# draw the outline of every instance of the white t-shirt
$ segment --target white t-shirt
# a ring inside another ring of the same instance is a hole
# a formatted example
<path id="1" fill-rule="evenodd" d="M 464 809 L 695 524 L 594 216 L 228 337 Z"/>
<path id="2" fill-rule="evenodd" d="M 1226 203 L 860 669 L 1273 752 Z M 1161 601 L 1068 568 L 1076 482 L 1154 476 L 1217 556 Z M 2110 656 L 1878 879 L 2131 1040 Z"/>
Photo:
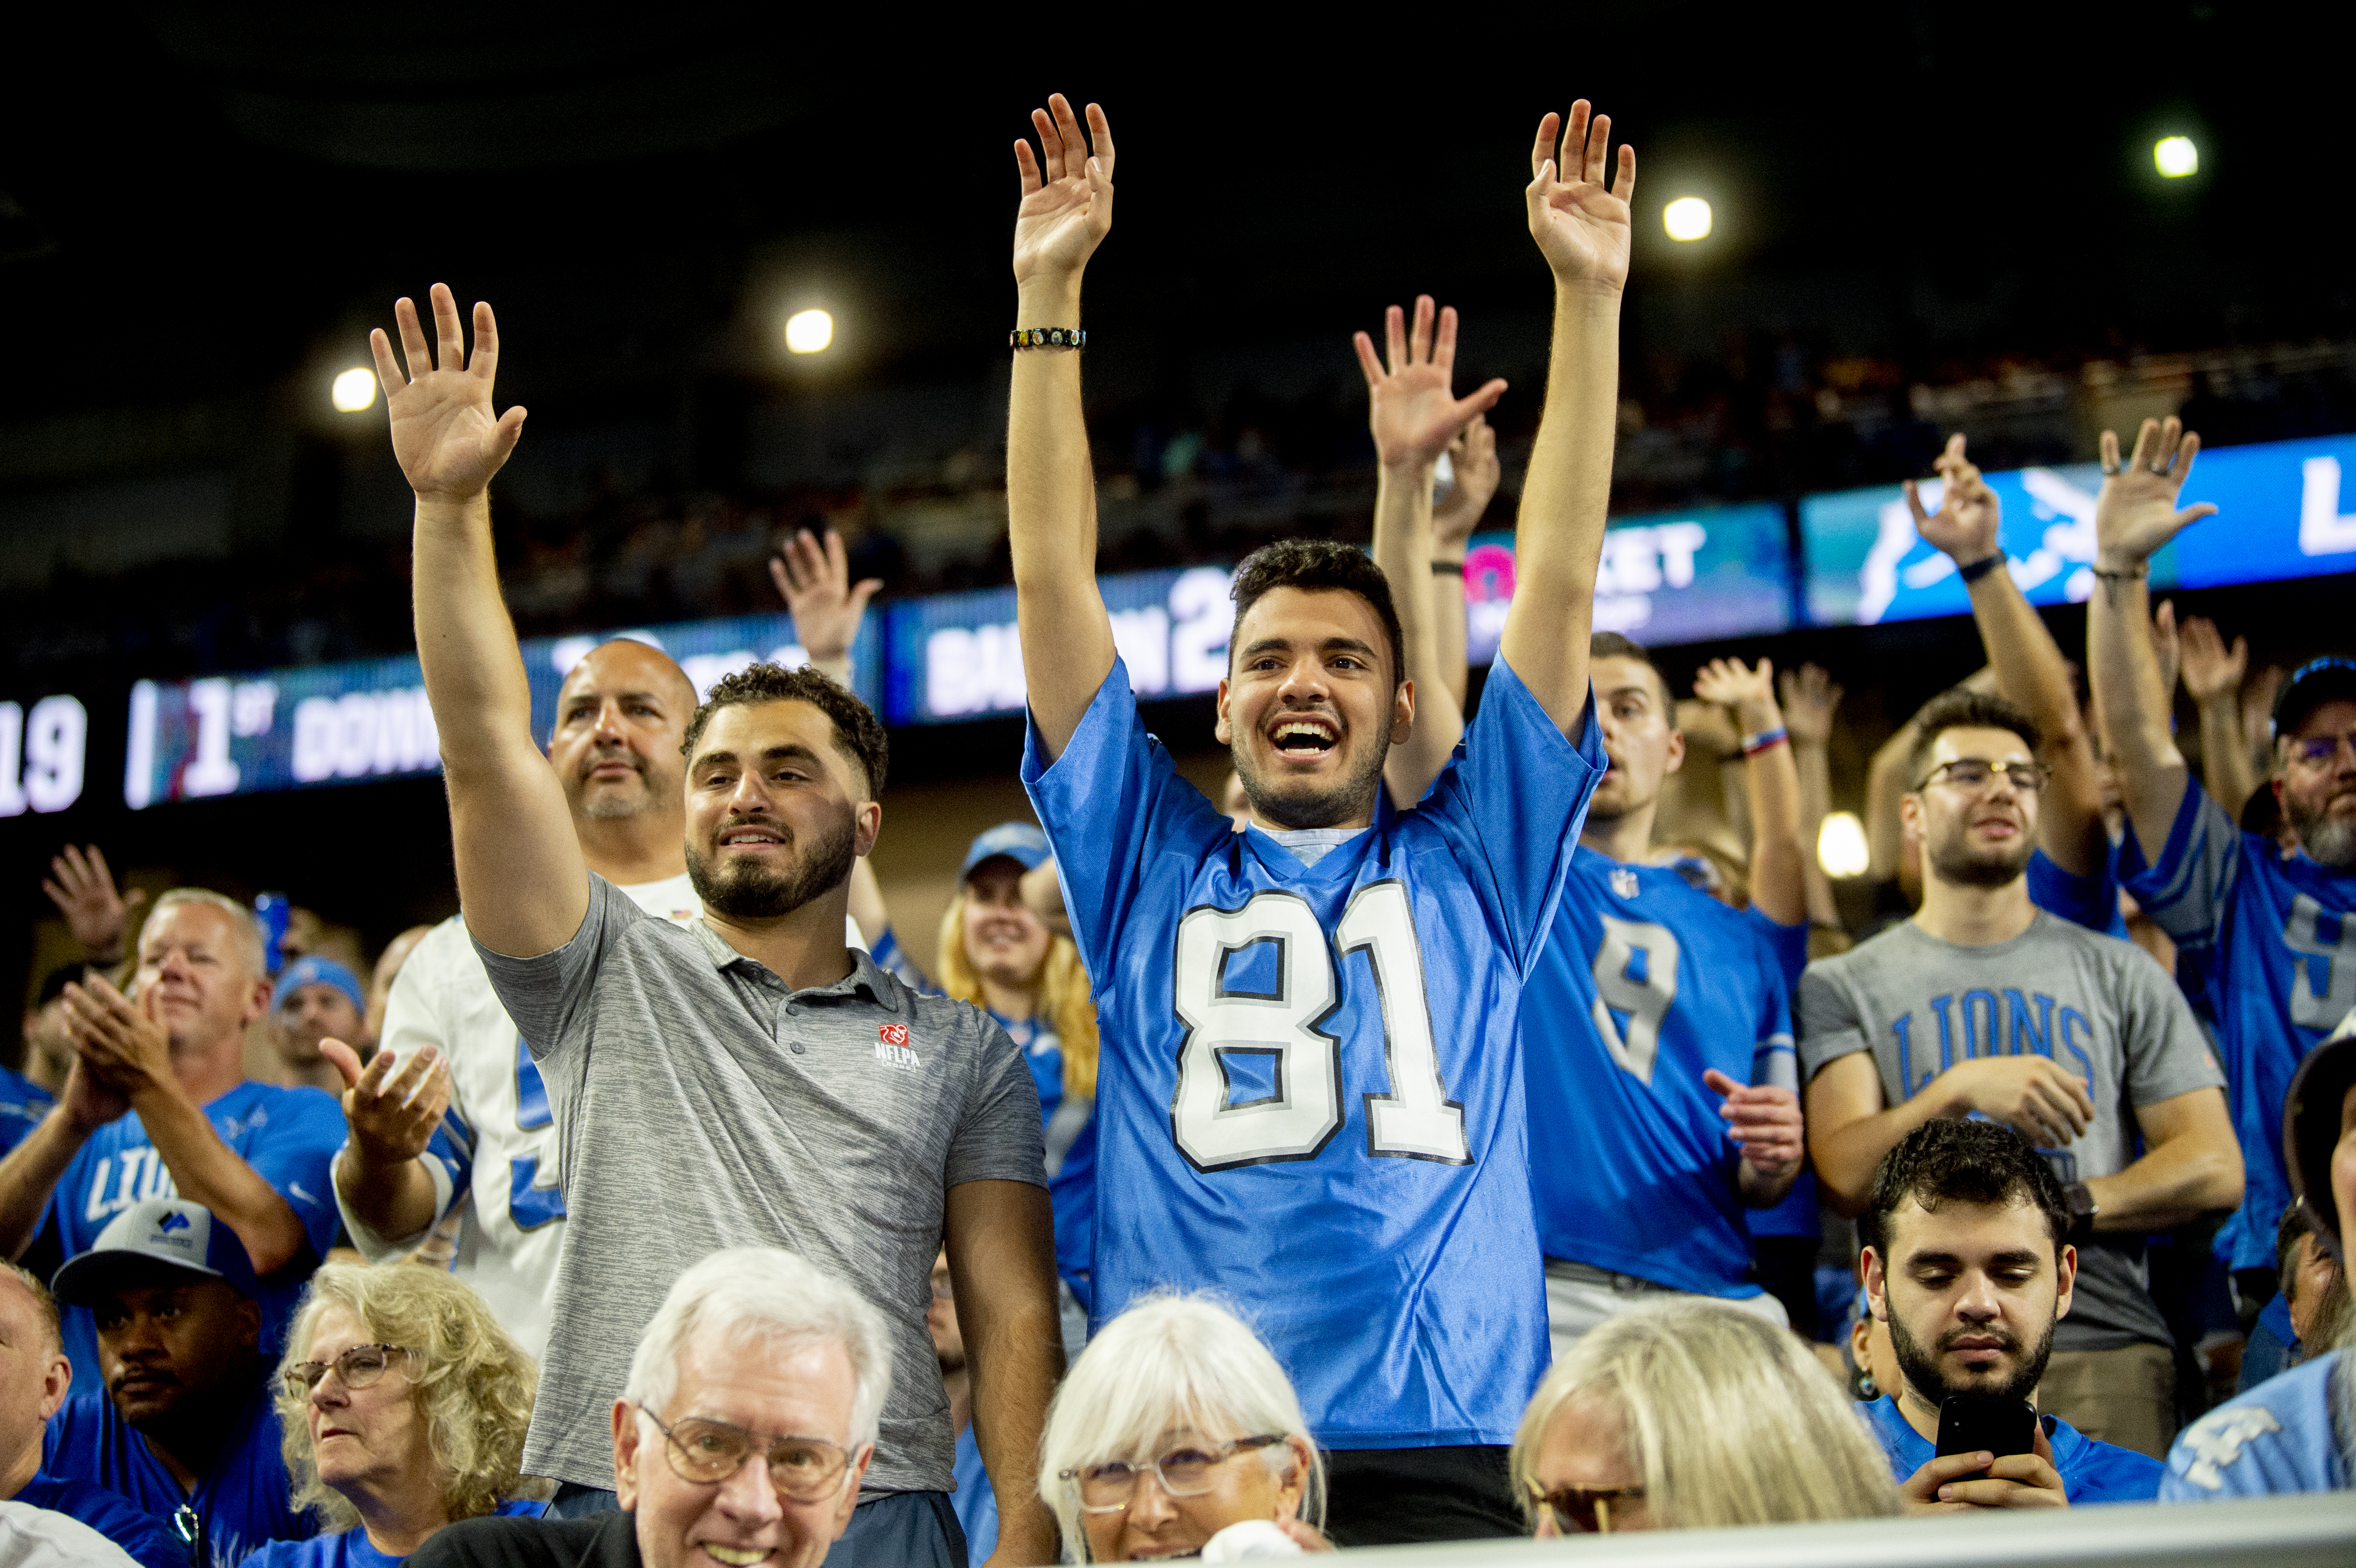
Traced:
<path id="1" fill-rule="evenodd" d="M 70 1516 L 12 1499 L 0 1502 L 0 1563 L 9 1568 L 140 1568 L 137 1561 L 101 1532 Z"/>
<path id="2" fill-rule="evenodd" d="M 472 1138 L 471 1191 L 457 1189 L 442 1159 L 429 1157 L 424 1162 L 435 1186 L 437 1226 L 455 1211 L 459 1218 L 452 1272 L 476 1290 L 523 1348 L 538 1358 L 544 1354 L 552 1311 L 550 1296 L 564 1226 L 564 1202 L 558 1185 L 554 1120 L 542 1081 L 515 1026 L 501 1006 L 460 917 L 451 917 L 419 943 L 397 976 L 388 1000 L 380 1049 L 393 1053 L 398 1064 L 429 1043 L 451 1064 L 452 1115 Z M 701 919 L 701 907 L 686 874 L 662 880 L 617 888 L 644 912 L 684 924 Z M 354 1246 L 372 1264 L 397 1259 L 417 1249 L 434 1227 L 403 1238 L 381 1238 L 355 1216 L 338 1187 L 337 1202 Z M 847 922 L 846 941 L 863 951 L 856 924 Z"/>

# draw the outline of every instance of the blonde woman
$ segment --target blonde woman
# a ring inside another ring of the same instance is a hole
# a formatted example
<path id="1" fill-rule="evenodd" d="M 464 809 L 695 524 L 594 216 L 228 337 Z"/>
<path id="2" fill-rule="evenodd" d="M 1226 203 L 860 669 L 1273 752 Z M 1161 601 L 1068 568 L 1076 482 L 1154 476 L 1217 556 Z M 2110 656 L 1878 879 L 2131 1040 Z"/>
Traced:
<path id="1" fill-rule="evenodd" d="M 295 1505 L 315 1510 L 327 1532 L 309 1541 L 273 1543 L 247 1560 L 252 1568 L 383 1568 L 401 1562 L 449 1522 L 487 1514 L 540 1514 L 546 1485 L 521 1477 L 519 1463 L 536 1382 L 536 1367 L 471 1289 L 444 1273 L 423 1266 L 329 1264 L 318 1270 L 289 1333 L 277 1397 Z"/>
<path id="2" fill-rule="evenodd" d="M 1057 1517 L 1067 1562 L 1115 1562 L 1199 1553 L 1206 1562 L 1331 1549 L 1322 1534 L 1324 1474 L 1292 1384 L 1265 1344 L 1229 1310 L 1203 1296 L 1147 1297 L 1104 1326 L 1076 1360 L 1055 1398 L 1042 1441 L 1039 1488 Z"/>
<path id="3" fill-rule="evenodd" d="M 1582 1336 L 1556 1365 L 1526 1411 L 1510 1454 L 1513 1484 L 1540 1538 L 1579 1532 L 1745 1525 L 1898 1515 L 1901 1499 L 1882 1455 L 1842 1393 L 1799 1339 L 1750 1313 L 1717 1302 L 1689 1299 L 1625 1313 Z"/>

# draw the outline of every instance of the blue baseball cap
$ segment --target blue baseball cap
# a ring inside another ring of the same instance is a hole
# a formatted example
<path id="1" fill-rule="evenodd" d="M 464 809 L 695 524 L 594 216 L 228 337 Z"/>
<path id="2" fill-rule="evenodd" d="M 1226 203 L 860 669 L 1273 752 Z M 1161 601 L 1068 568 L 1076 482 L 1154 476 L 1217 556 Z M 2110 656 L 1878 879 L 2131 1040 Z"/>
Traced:
<path id="1" fill-rule="evenodd" d="M 183 1199 L 153 1199 L 135 1204 L 112 1220 L 89 1250 L 66 1262 L 52 1277 L 51 1291 L 60 1304 L 89 1307 L 123 1287 L 155 1283 L 158 1269 L 222 1280 L 248 1299 L 259 1301 L 262 1290 L 242 1241 L 203 1206 Z"/>
<path id="2" fill-rule="evenodd" d="M 333 959 L 313 953 L 288 964 L 281 972 L 274 985 L 272 999 L 272 1011 L 279 1009 L 297 988 L 315 984 L 333 985 L 348 997 L 357 1012 L 366 1013 L 364 990 L 353 971 Z"/>
<path id="3" fill-rule="evenodd" d="M 1044 830 L 1032 823 L 1006 822 L 987 830 L 972 841 L 959 872 L 960 883 L 984 860 L 1002 856 L 1015 859 L 1025 870 L 1034 869 L 1051 859 L 1053 853 Z"/>
<path id="4" fill-rule="evenodd" d="M 2335 699 L 2356 699 L 2356 659 L 2329 656 L 2313 659 L 2292 671 L 2283 683 L 2273 704 L 2271 730 L 2274 736 L 2281 737 L 2296 728 L 2317 708 Z"/>

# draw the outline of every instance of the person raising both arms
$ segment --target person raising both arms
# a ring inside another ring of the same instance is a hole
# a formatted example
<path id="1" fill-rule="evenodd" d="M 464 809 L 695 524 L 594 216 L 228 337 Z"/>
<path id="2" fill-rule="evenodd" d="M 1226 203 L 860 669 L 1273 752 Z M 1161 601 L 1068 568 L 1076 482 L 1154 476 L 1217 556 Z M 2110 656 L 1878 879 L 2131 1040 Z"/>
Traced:
<path id="1" fill-rule="evenodd" d="M 1381 798 L 1387 753 L 1409 741 L 1429 671 L 1408 667 L 1410 638 L 1429 639 L 1427 598 L 1398 595 L 1357 548 L 1312 539 L 1271 544 L 1242 564 L 1215 734 L 1229 750 L 1250 809 L 1241 832 L 1183 778 L 1142 722 L 1094 574 L 1096 501 L 1081 389 L 1082 273 L 1112 226 L 1115 153 L 1108 117 L 1056 96 L 1032 116 L 1040 144 L 1019 142 L 1008 475 L 1012 549 L 1030 706 L 1023 778 L 1055 849 L 1070 923 L 1102 1015 L 1095 1317 L 1101 1323 L 1153 1290 L 1216 1290 L 1250 1318 L 1300 1392 L 1310 1428 L 1329 1450 L 1330 1534 L 1349 1545 L 1519 1533 L 1504 1452 L 1547 1357 L 1516 1029 L 1520 989 L 1539 955 L 1586 803 L 1602 766 L 1588 692 L 1587 635 L 1608 495 L 1634 157 L 1625 146 L 1607 187 L 1608 121 L 1581 103 L 1540 123 L 1526 212 L 1556 284 L 1551 379 L 1521 508 L 1515 597 L 1478 724 L 1418 807 L 1398 812 Z M 1462 400 L 1449 391 L 1453 313 L 1396 354 L 1401 440 L 1386 449 L 1376 510 L 1405 518 L 1385 545 L 1430 562 L 1431 471 L 1451 436 L 1504 391 L 1499 381 Z"/>

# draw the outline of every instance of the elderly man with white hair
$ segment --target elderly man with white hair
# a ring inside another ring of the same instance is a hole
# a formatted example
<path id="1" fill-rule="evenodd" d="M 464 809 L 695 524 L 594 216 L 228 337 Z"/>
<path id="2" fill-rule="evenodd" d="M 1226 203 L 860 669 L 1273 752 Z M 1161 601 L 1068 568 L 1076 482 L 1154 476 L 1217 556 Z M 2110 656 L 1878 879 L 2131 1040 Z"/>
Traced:
<path id="1" fill-rule="evenodd" d="M 621 1510 L 575 1519 L 479 1518 L 447 1526 L 408 1560 L 411 1568 L 816 1568 L 851 1520 L 892 1378 L 890 1341 L 883 1316 L 852 1289 L 794 1254 L 770 1247 L 742 1247 L 716 1252 L 680 1275 L 636 1349 L 624 1393 L 613 1404 L 615 1487 Z M 942 1522 L 962 1558 L 963 1543 L 944 1500 Z"/>

